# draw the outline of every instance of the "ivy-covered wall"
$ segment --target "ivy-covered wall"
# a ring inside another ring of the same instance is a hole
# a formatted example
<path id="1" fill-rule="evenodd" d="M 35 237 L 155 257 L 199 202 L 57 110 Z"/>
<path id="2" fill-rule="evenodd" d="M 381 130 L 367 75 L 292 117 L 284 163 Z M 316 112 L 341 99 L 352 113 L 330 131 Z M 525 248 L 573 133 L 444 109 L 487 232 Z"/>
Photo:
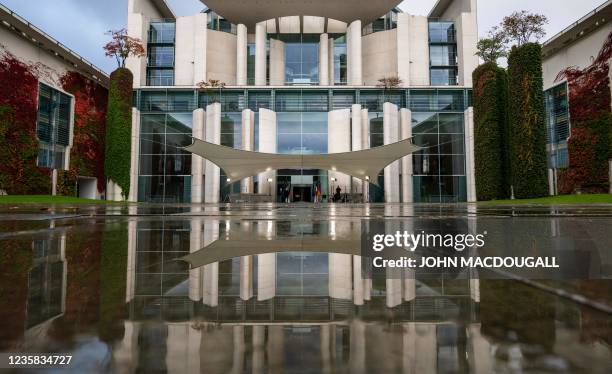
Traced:
<path id="1" fill-rule="evenodd" d="M 36 167 L 36 162 L 38 151 L 38 142 L 36 134 L 38 82 L 38 70 L 37 66 L 24 63 L 2 47 L 0 53 L 0 188 L 10 194 L 47 194 L 51 192 L 50 169 Z"/>
<path id="2" fill-rule="evenodd" d="M 131 146 L 132 98 L 133 76 L 131 72 L 125 68 L 119 68 L 110 75 L 110 86 L 108 100 L 108 107 L 107 114 L 105 168 L 106 179 L 115 182 L 122 190 L 124 200 L 128 196 L 130 188 Z"/>
<path id="3" fill-rule="evenodd" d="M 474 89 L 473 93 L 474 111 L 474 140 L 476 191 L 478 200 L 482 201 L 508 198 L 509 194 L 508 130 L 507 113 L 507 72 L 491 61 L 478 67 L 473 74 Z"/>
<path id="4" fill-rule="evenodd" d="M 547 196 L 548 190 L 545 115 L 545 106 L 543 88 L 541 46 L 536 43 L 528 43 L 521 46 L 512 48 L 508 60 L 509 104 L 509 131 L 510 179 L 515 198 L 533 198 Z"/>
<path id="5" fill-rule="evenodd" d="M 609 71 L 609 62 L 612 57 L 612 31 L 593 64 L 584 70 L 573 67 L 560 73 L 558 80 L 567 79 L 569 91 L 569 101 L 571 128 L 571 135 L 568 141 L 569 167 L 559 172 L 559 191 L 566 194 L 578 191 L 589 193 L 607 193 L 609 189 L 608 162 L 612 157 L 612 117 L 610 113 L 611 101 Z"/>
<path id="6" fill-rule="evenodd" d="M 106 116 L 106 110 L 108 95 L 108 89 L 76 72 L 68 71 L 60 79 L 60 83 L 65 91 L 74 95 L 75 105 L 74 134 L 70 157 L 70 171 L 66 177 L 76 179 L 77 176 L 97 177 L 98 191 L 102 192 L 105 187 L 104 163 Z"/>

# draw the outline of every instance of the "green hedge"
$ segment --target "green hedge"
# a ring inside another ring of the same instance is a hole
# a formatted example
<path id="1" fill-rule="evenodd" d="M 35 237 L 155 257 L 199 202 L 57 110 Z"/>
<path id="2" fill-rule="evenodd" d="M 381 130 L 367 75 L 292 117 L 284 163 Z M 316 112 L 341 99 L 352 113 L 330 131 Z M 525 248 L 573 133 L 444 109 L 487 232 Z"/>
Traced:
<path id="1" fill-rule="evenodd" d="M 509 103 L 509 133 L 510 165 L 510 178 L 516 198 L 531 198 L 547 196 L 548 192 L 546 144 L 545 109 L 542 70 L 541 45 L 534 43 L 528 43 L 518 47 L 513 47 L 508 59 Z"/>
<path id="2" fill-rule="evenodd" d="M 106 124 L 105 171 L 106 179 L 111 180 L 121 187 L 124 198 L 127 198 L 130 188 L 131 146 L 132 102 L 133 75 L 128 69 L 120 68 L 111 73 Z"/>
<path id="3" fill-rule="evenodd" d="M 473 72 L 474 92 L 474 137 L 475 171 L 477 197 L 479 201 L 502 199 L 509 197 L 509 180 L 507 105 L 507 72 L 491 61 L 480 66 Z"/>

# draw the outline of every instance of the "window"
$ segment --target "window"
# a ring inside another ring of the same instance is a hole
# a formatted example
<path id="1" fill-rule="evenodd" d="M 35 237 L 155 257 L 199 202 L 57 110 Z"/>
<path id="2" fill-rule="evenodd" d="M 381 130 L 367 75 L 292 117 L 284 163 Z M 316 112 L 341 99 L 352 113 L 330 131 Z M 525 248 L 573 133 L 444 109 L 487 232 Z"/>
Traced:
<path id="1" fill-rule="evenodd" d="M 429 41 L 430 75 L 431 85 L 436 86 L 443 86 L 458 85 L 458 62 L 455 27 L 453 22 L 443 22 L 429 21 Z"/>
<path id="2" fill-rule="evenodd" d="M 281 34 L 278 39 L 285 43 L 285 83 L 289 85 L 294 84 L 317 84 L 319 80 L 318 69 L 320 36 L 317 34 Z"/>
<path id="3" fill-rule="evenodd" d="M 174 47 L 164 46 L 150 46 L 148 53 L 148 67 L 174 67 Z"/>
<path id="4" fill-rule="evenodd" d="M 66 148 L 70 143 L 70 135 L 71 113 L 72 97 L 44 84 L 40 83 L 39 88 L 37 127 L 37 135 L 40 142 L 38 156 L 38 166 L 45 167 L 63 169 L 65 164 L 65 154 Z"/>
<path id="5" fill-rule="evenodd" d="M 147 86 L 172 86 L 174 83 L 174 71 L 170 69 L 153 69 L 149 68 L 147 72 Z"/>
<path id="6" fill-rule="evenodd" d="M 175 29 L 175 22 L 156 21 L 151 23 L 149 31 L 149 37 L 147 49 L 148 53 L 147 62 L 147 86 L 170 86 L 174 85 Z"/>
<path id="7" fill-rule="evenodd" d="M 334 39 L 334 83 L 337 85 L 345 85 L 347 82 L 347 47 L 345 34 Z"/>

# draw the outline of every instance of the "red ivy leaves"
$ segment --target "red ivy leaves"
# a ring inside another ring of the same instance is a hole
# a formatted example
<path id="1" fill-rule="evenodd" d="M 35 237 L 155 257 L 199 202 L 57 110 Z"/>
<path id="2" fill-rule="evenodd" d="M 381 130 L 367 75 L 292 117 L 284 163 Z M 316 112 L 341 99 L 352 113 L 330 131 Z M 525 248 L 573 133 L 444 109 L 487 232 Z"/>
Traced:
<path id="1" fill-rule="evenodd" d="M 110 30 L 106 33 L 111 36 L 112 40 L 106 44 L 103 48 L 105 51 L 106 56 L 115 58 L 119 67 L 124 69 L 126 59 L 129 57 L 140 57 L 145 55 L 145 49 L 140 39 L 134 38 L 127 35 L 127 30 L 124 28 L 119 30 Z"/>

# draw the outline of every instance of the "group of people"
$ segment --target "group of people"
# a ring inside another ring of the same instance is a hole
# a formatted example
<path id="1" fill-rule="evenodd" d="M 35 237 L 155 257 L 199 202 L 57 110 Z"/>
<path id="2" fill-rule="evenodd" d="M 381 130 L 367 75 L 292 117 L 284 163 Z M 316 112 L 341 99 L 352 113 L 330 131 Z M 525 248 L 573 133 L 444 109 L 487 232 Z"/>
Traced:
<path id="1" fill-rule="evenodd" d="M 284 182 L 279 189 L 279 193 L 280 201 L 286 203 L 291 203 L 291 193 L 292 187 L 290 182 Z M 323 202 L 322 188 L 320 182 L 314 182 L 312 188 L 312 199 L 314 203 L 319 203 Z M 343 197 L 341 186 L 337 186 L 334 193 L 331 197 L 331 202 L 347 202 L 347 197 L 345 193 Z"/>

